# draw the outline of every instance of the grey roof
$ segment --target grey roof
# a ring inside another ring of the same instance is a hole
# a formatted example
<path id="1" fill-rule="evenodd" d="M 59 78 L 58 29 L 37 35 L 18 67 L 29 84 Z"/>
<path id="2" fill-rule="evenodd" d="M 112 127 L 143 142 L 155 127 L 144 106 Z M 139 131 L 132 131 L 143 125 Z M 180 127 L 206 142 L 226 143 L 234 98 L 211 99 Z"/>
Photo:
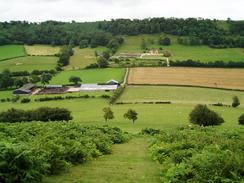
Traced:
<path id="1" fill-rule="evenodd" d="M 45 85 L 45 88 L 62 88 L 64 86 L 62 85 Z"/>
<path id="2" fill-rule="evenodd" d="M 22 86 L 22 87 L 17 90 L 24 90 L 22 91 L 26 90 L 30 90 L 35 87 L 35 85 L 31 83 L 29 83 Z"/>
<path id="3" fill-rule="evenodd" d="M 119 84 L 119 82 L 113 79 L 110 80 L 106 82 L 107 84 L 110 83 L 114 83 Z"/>
<path id="4" fill-rule="evenodd" d="M 115 90 L 119 87 L 116 85 L 106 85 L 90 84 L 82 84 L 80 88 L 80 91 L 96 91 L 111 90 Z"/>

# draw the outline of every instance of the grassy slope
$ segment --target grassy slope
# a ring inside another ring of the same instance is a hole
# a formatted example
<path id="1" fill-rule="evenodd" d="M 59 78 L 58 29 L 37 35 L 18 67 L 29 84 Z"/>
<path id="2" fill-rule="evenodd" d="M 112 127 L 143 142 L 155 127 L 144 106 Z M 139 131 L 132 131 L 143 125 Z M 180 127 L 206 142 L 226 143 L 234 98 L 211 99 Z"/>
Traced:
<path id="1" fill-rule="evenodd" d="M 23 45 L 3 45 L 5 46 L 0 46 L 0 61 L 6 59 L 8 59 L 18 57 L 24 56 L 26 55 Z"/>
<path id="2" fill-rule="evenodd" d="M 115 69 L 109 68 L 107 69 L 92 69 L 86 70 L 70 71 L 66 71 L 62 72 L 54 77 L 51 81 L 50 83 L 53 84 L 69 84 L 69 80 L 70 76 L 78 76 L 82 78 L 83 83 L 102 83 L 107 81 L 111 79 L 114 79 L 122 82 L 125 70 L 126 69 Z"/>
<path id="3" fill-rule="evenodd" d="M 106 50 L 106 48 L 104 47 L 98 47 L 93 49 L 91 48 L 80 49 L 77 47 L 75 48 L 74 49 L 74 54 L 70 59 L 70 63 L 66 68 L 65 66 L 65 70 L 75 70 L 84 68 L 89 65 L 93 63 L 96 63 L 95 51 L 100 52 Z"/>
<path id="4" fill-rule="evenodd" d="M 152 101 L 171 101 L 174 103 L 180 103 L 195 104 L 200 103 L 207 104 L 211 104 L 215 103 L 220 102 L 231 105 L 232 101 L 232 97 L 236 95 L 237 96 L 239 97 L 240 101 L 244 101 L 244 92 L 238 91 L 221 90 L 215 89 L 211 89 L 192 87 L 185 87 L 163 86 L 128 86 L 125 90 L 123 94 L 118 101 L 119 102 L 129 102 Z"/>
<path id="5" fill-rule="evenodd" d="M 180 60 L 188 59 L 199 60 L 204 62 L 220 60 L 227 61 L 244 61 L 244 49 L 240 48 L 217 49 L 214 49 L 207 46 L 189 46 L 181 45 L 177 43 L 177 38 L 176 36 L 172 36 L 166 35 L 171 38 L 172 42 L 172 46 L 162 46 L 158 45 L 158 39 L 161 35 L 141 35 L 137 36 L 127 36 L 126 35 L 124 44 L 119 48 L 118 53 L 133 53 L 142 52 L 141 45 L 141 40 L 144 39 L 146 40 L 151 39 L 155 40 L 153 45 L 149 43 L 148 44 L 148 48 L 157 48 L 161 47 L 166 50 L 170 51 L 172 55 L 171 59 L 175 60 L 179 59 Z"/>
<path id="6" fill-rule="evenodd" d="M 0 71 L 5 70 L 3 69 L 8 69 L 12 71 L 32 71 L 36 69 L 41 70 L 46 70 L 55 69 L 57 62 L 57 57 L 50 57 L 34 56 L 36 57 L 28 56 L 30 57 L 25 57 L 17 58 L 0 62 Z"/>
<path id="7" fill-rule="evenodd" d="M 149 144 L 145 138 L 136 138 L 125 144 L 117 145 L 113 145 L 113 154 L 104 156 L 96 160 L 83 165 L 76 166 L 70 169 L 67 173 L 57 176 L 50 177 L 44 180 L 44 182 L 49 183 L 63 182 L 64 183 L 76 182 L 85 183 L 89 182 L 90 183 L 109 183 L 107 182 L 116 183 L 130 183 L 134 182 L 147 183 L 155 183 L 160 182 L 159 176 L 160 172 L 156 164 L 152 161 L 147 152 L 147 148 Z"/>
<path id="8" fill-rule="evenodd" d="M 60 47 L 56 46 L 46 45 L 36 45 L 28 46 L 30 45 L 25 45 L 25 48 L 28 55 L 32 55 L 33 56 L 37 55 L 38 56 L 53 55 L 58 54 L 60 51 Z"/>

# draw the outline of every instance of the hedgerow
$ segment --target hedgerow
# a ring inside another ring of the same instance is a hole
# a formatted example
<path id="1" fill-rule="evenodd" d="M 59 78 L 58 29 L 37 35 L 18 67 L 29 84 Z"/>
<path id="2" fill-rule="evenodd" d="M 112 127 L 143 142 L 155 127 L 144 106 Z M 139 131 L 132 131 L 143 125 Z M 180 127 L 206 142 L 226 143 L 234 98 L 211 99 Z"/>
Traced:
<path id="1" fill-rule="evenodd" d="M 160 132 L 155 141 L 150 147 L 150 151 L 154 160 L 158 161 L 163 166 L 162 175 L 162 182 L 185 182 L 194 183 L 210 182 L 214 183 L 233 182 L 240 182 L 244 181 L 244 171 L 243 167 L 244 163 L 244 139 L 243 130 L 218 130 L 214 128 L 207 127 L 203 128 L 199 127 L 192 127 L 190 128 L 183 128 L 170 133 Z"/>
<path id="2" fill-rule="evenodd" d="M 36 122 L 34 123 L 0 124 L 0 182 L 18 182 L 22 183 L 37 182 L 41 182 L 43 176 L 45 176 L 59 173 L 69 167 L 69 165 L 74 164 L 83 163 L 105 154 L 111 153 L 111 148 L 113 144 L 126 142 L 128 139 L 128 134 L 124 133 L 119 128 L 111 128 L 106 126 L 100 127 L 85 127 L 77 123 L 57 123 L 53 122 L 47 123 Z"/>

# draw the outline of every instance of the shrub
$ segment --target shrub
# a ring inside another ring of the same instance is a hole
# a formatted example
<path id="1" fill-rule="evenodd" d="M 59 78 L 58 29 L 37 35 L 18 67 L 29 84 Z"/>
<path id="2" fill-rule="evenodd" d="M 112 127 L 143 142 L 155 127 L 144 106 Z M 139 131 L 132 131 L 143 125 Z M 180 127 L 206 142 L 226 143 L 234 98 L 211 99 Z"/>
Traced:
<path id="1" fill-rule="evenodd" d="M 244 125 L 244 114 L 242 114 L 239 118 L 239 123 L 240 125 Z"/>
<path id="2" fill-rule="evenodd" d="M 233 97 L 232 107 L 236 108 L 237 107 L 240 105 L 240 102 L 238 97 L 236 96 Z"/>
<path id="3" fill-rule="evenodd" d="M 46 124 L 38 122 L 34 123 L 4 124 L 0 124 L 1 133 L 0 148 L 0 160 L 1 164 L 0 169 L 0 182 L 42 182 L 42 177 L 49 175 L 56 174 L 66 169 L 67 165 L 81 163 L 94 159 L 101 155 L 111 153 L 111 145 L 126 142 L 128 139 L 128 135 L 117 128 L 113 128 L 105 126 L 103 127 L 85 127 L 78 123 L 57 123 L 51 122 Z"/>
<path id="4" fill-rule="evenodd" d="M 190 114 L 190 121 L 191 123 L 200 125 L 204 126 L 208 126 L 219 125 L 224 122 L 223 118 L 218 115 L 218 114 L 211 110 L 205 105 L 197 105 Z"/>
<path id="5" fill-rule="evenodd" d="M 115 94 L 111 97 L 110 98 L 110 104 L 114 104 L 119 97 L 121 96 L 124 91 L 125 87 L 124 86 L 120 86 L 114 93 Z"/>
<path id="6" fill-rule="evenodd" d="M 71 112 L 69 110 L 62 108 L 56 108 L 43 107 L 33 110 L 29 110 L 25 111 L 20 109 L 15 109 L 13 108 L 6 111 L 0 113 L 0 122 L 8 122 L 12 123 L 19 122 L 38 121 L 45 121 L 43 122 L 52 121 L 68 121 L 72 120 Z"/>
<path id="7" fill-rule="evenodd" d="M 21 103 L 28 103 L 32 100 L 28 98 L 27 98 L 23 98 L 21 101 Z"/>
<path id="8" fill-rule="evenodd" d="M 160 134 L 160 130 L 158 129 L 148 128 L 144 128 L 146 129 L 142 129 L 141 132 L 143 135 L 153 135 Z"/>

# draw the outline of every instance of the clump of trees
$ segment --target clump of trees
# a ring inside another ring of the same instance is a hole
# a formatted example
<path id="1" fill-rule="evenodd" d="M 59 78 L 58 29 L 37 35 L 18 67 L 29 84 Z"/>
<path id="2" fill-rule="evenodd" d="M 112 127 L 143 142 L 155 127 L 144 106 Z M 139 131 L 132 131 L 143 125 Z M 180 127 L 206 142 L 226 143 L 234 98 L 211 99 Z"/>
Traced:
<path id="1" fill-rule="evenodd" d="M 197 105 L 191 112 L 189 116 L 190 118 L 190 122 L 194 124 L 196 124 L 202 126 L 210 126 L 219 125 L 223 123 L 224 123 L 224 119 L 215 112 L 211 110 L 205 105 Z"/>
<path id="2" fill-rule="evenodd" d="M 236 96 L 234 96 L 233 99 L 232 103 L 232 107 L 236 108 L 237 107 L 240 105 L 240 102 L 238 97 Z"/>
<path id="3" fill-rule="evenodd" d="M 162 45 L 167 46 L 171 45 L 171 39 L 168 37 L 160 37 L 159 40 L 159 44 Z"/>
<path id="4" fill-rule="evenodd" d="M 72 43 L 71 43 L 67 46 L 65 46 L 61 49 L 58 62 L 58 67 L 61 67 L 69 65 L 69 62 L 70 58 L 73 54 Z"/>
<path id="5" fill-rule="evenodd" d="M 62 108 L 54 108 L 46 107 L 42 107 L 34 110 L 28 110 L 16 109 L 12 108 L 4 112 L 1 112 L 0 115 L 0 122 L 8 122 L 12 123 L 19 122 L 41 121 L 45 122 L 52 121 L 68 121 L 72 120 L 71 112 L 69 110 Z"/>

